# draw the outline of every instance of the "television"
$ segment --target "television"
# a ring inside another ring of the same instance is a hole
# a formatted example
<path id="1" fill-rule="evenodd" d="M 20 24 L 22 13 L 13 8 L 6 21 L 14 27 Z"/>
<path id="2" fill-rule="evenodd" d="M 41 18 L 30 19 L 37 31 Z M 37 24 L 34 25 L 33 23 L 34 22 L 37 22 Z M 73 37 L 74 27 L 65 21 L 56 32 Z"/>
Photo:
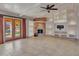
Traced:
<path id="1" fill-rule="evenodd" d="M 64 28 L 64 25 L 57 25 L 57 29 L 61 30 L 62 29 Z"/>

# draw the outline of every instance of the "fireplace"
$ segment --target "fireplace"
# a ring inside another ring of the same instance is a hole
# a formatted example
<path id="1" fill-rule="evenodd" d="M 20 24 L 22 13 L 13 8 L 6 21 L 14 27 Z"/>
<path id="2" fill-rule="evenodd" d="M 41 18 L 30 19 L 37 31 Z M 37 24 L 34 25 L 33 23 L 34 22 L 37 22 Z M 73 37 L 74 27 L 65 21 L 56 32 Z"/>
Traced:
<path id="1" fill-rule="evenodd" d="M 39 34 L 43 34 L 43 29 L 38 29 L 37 32 Z"/>
<path id="2" fill-rule="evenodd" d="M 42 34 L 43 34 L 43 29 L 38 29 L 36 33 L 34 33 L 35 38 L 36 37 Z"/>

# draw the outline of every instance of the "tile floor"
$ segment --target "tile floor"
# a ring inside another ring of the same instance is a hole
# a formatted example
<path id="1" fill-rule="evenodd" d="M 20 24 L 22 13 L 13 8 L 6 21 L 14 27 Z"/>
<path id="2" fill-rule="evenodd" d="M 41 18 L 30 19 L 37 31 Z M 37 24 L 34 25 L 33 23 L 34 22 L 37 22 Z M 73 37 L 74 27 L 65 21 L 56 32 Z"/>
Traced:
<path id="1" fill-rule="evenodd" d="M 79 56 L 79 41 L 77 40 L 68 39 L 64 38 L 66 39 L 61 38 L 57 38 L 49 36 L 43 36 L 41 37 L 36 37 L 35 39 L 35 37 L 23 39 L 12 41 L 8 42 L 4 44 L 1 44 L 0 47 L 0 56 L 74 56 L 72 55 L 76 56 Z"/>

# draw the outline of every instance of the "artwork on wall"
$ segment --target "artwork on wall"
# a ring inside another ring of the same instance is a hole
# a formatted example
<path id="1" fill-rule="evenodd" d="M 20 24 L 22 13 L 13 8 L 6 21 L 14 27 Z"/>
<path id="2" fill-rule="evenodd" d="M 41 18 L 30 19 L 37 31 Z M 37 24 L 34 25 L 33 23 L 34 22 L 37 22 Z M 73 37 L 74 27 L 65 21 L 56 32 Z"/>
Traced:
<path id="1" fill-rule="evenodd" d="M 15 35 L 16 37 L 20 37 L 21 33 L 21 20 L 17 19 L 16 21 L 15 19 Z"/>

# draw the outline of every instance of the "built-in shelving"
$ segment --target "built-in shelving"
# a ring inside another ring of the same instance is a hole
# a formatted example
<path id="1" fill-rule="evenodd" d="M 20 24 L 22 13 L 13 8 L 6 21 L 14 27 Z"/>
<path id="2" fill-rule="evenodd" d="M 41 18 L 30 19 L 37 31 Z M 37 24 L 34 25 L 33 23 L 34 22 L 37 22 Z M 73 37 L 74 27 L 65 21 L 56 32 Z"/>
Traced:
<path id="1" fill-rule="evenodd" d="M 67 35 L 67 29 L 66 31 L 67 24 L 66 26 L 67 21 L 67 17 L 66 10 L 62 10 L 64 11 L 60 11 L 56 13 L 58 14 L 54 15 L 54 34 L 55 36 L 64 37 Z M 61 30 L 57 29 L 57 25 L 64 25 L 64 29 Z"/>
<path id="2" fill-rule="evenodd" d="M 51 19 L 47 20 L 46 27 L 47 25 L 46 30 L 47 34 L 54 35 L 61 37 L 74 38 L 76 37 L 76 33 L 77 23 L 76 17 L 74 9 L 69 9 L 71 8 L 64 10 L 59 10 L 53 13 L 53 16 L 51 20 L 49 20 Z M 64 29 L 60 30 L 57 29 L 57 25 L 64 25 Z"/>

